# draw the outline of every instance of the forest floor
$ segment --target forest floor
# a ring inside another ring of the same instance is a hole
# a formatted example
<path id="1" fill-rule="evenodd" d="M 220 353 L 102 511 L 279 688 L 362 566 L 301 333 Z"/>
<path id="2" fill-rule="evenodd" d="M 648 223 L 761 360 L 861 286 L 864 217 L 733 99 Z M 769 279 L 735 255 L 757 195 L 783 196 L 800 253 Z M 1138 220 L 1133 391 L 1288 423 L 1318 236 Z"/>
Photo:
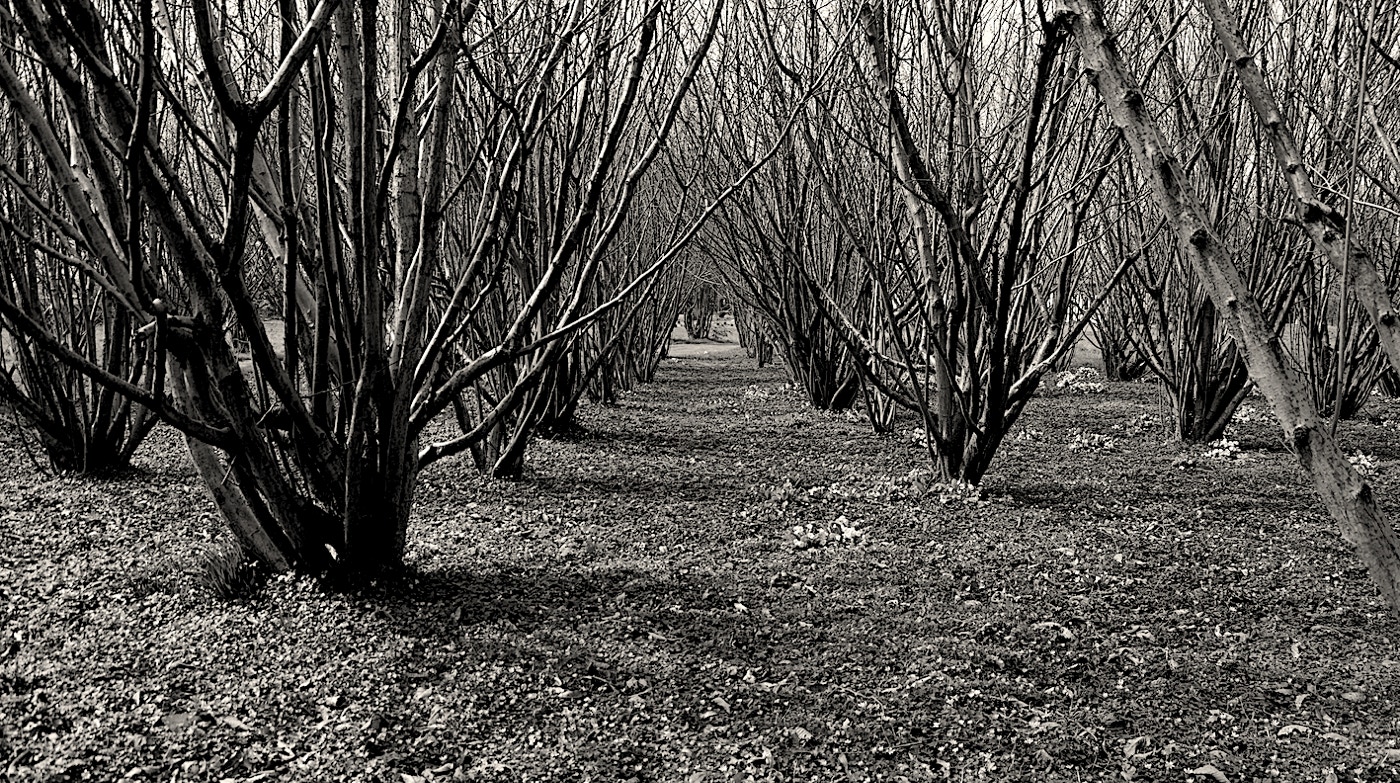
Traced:
<path id="1" fill-rule="evenodd" d="M 39 472 L 11 424 L 0 426 L 0 780 L 188 781 L 963 781 L 1368 781 L 1400 779 L 1400 631 L 1315 499 L 1258 400 L 1249 400 L 1237 426 L 1238 453 L 1171 443 L 1153 384 L 1050 389 L 1033 402 L 991 471 L 983 498 L 932 486 L 908 422 L 896 436 L 877 436 L 857 417 L 808 409 L 774 368 L 757 369 L 732 348 L 665 362 L 656 383 L 629 393 L 617 407 L 587 407 L 576 440 L 538 442 L 522 482 L 483 481 L 460 461 L 436 465 L 423 475 L 410 538 L 408 577 L 358 594 L 335 593 L 306 578 L 273 578 L 251 599 L 217 600 L 198 578 L 201 551 L 224 534 L 175 437 L 162 430 L 141 450 L 136 472 L 101 482 Z M 1400 404 L 1378 399 L 1341 436 L 1374 459 L 1381 500 L 1400 491 Z"/>

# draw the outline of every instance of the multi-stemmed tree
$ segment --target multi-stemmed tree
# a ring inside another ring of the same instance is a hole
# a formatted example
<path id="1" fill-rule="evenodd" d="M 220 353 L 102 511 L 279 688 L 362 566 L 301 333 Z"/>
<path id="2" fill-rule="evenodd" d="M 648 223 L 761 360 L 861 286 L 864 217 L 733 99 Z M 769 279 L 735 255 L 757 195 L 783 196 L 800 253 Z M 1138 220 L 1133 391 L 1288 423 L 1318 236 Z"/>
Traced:
<path id="1" fill-rule="evenodd" d="M 587 319 L 586 294 L 693 81 L 721 17 L 720 10 L 645 3 L 340 2 L 240 4 L 236 11 L 202 0 L 181 7 L 139 0 L 132 6 L 16 0 L 19 46 L 0 54 L 0 88 L 49 182 L 42 213 L 64 229 L 62 253 L 39 256 L 51 268 L 75 258 L 80 276 L 135 328 L 124 339 L 143 340 L 150 368 L 137 380 L 92 360 L 7 291 L 0 299 L 7 326 L 76 370 L 184 431 L 196 466 L 243 547 L 274 568 L 324 569 L 364 578 L 399 564 L 418 471 L 432 461 L 475 448 L 485 450 L 487 468 L 501 472 L 530 434 L 510 420 Z M 437 415 L 464 398 L 475 398 L 465 432 L 437 443 L 424 443 L 424 432 Z M 22 195 L 29 179 L 9 177 L 5 187 Z"/>
<path id="2" fill-rule="evenodd" d="M 866 387 L 919 413 L 931 457 L 943 477 L 977 484 L 1045 373 L 1072 348 L 1097 300 L 1075 309 L 1085 228 L 1094 218 L 1091 206 L 1115 153 L 1062 50 L 1068 32 L 1056 20 L 1029 14 L 1006 16 L 972 4 L 889 11 L 869 3 L 846 13 L 857 35 L 828 44 L 846 53 L 852 79 L 812 103 L 803 149 L 822 200 L 822 221 L 835 229 L 852 251 L 841 276 L 859 293 L 845 301 L 829 293 L 821 300 L 868 382 Z M 821 292 L 834 290 L 829 281 L 815 279 Z M 783 72 L 798 81 L 802 75 L 790 67 Z"/>
<path id="3" fill-rule="evenodd" d="M 811 92 L 833 60 L 834 51 L 823 44 L 821 31 L 804 27 L 807 9 L 782 18 L 777 9 L 755 8 L 746 23 L 749 36 L 744 42 L 754 57 L 741 76 L 727 78 L 721 131 L 713 142 L 717 160 L 747 160 L 776 141 L 778 150 L 774 158 L 723 211 L 700 238 L 700 249 L 711 258 L 734 303 L 742 338 L 762 361 L 769 342 L 780 356 L 793 383 L 816 409 L 845 410 L 860 400 L 860 366 L 828 304 L 853 306 L 861 298 L 869 299 L 870 287 L 857 272 L 856 247 L 828 218 L 818 184 L 816 164 L 802 139 L 811 120 L 805 98 L 817 100 L 829 87 Z M 797 115 L 798 131 L 777 139 L 785 131 L 780 118 Z"/>
<path id="4" fill-rule="evenodd" d="M 157 420 L 145 407 L 65 365 L 53 362 L 47 349 L 0 316 L 0 400 L 31 427 L 53 470 L 91 475 L 125 467 Z M 12 200 L 0 209 L 0 252 L 6 260 L 0 267 L 0 289 L 27 318 L 42 324 L 68 350 L 136 387 L 149 390 L 152 379 L 149 342 L 137 338 L 128 314 L 110 302 L 103 291 L 72 266 L 47 263 L 41 255 L 64 256 L 65 261 L 78 261 L 59 248 L 67 244 L 60 234 L 36 220 L 29 205 Z M 25 176 L 22 153 L 13 157 L 17 176 Z"/>
<path id="5" fill-rule="evenodd" d="M 139 388 L 149 389 L 152 379 L 149 342 L 137 339 L 129 312 L 113 303 L 101 286 L 84 272 L 91 259 L 77 244 L 78 227 L 49 208 L 63 184 L 47 174 L 42 151 L 28 134 L 20 112 L 4 112 L 7 121 L 0 139 L 0 202 L 0 292 L 30 319 L 43 325 L 66 349 Z M 44 347 L 0 314 L 0 399 L 32 428 L 54 470 L 94 474 L 125 466 L 156 420 L 146 408 L 66 366 L 53 362 Z M 0 16 L 0 37 L 9 45 L 19 39 L 20 20 Z M 38 72 L 31 63 L 14 64 L 14 78 L 38 79 Z M 35 100 L 52 101 L 52 90 L 40 90 Z"/>

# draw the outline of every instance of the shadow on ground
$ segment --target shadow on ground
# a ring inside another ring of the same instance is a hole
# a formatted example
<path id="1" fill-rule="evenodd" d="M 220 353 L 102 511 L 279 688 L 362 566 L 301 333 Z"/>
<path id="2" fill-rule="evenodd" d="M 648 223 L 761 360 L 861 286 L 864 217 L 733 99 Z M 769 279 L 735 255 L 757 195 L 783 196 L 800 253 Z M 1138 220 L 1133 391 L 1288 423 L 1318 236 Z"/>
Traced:
<path id="1" fill-rule="evenodd" d="M 424 638 L 450 638 L 459 627 L 507 622 L 525 632 L 544 627 L 569 628 L 625 612 L 642 619 L 667 607 L 684 607 L 684 613 L 668 613 L 672 618 L 654 629 L 686 635 L 712 631 L 733 606 L 732 592 L 708 576 L 694 574 L 665 578 L 633 568 L 563 569 L 545 567 L 482 569 L 455 567 L 420 573 L 367 596 L 376 613 L 387 618 L 399 634 Z M 695 618 L 695 623 L 678 622 L 673 618 Z"/>

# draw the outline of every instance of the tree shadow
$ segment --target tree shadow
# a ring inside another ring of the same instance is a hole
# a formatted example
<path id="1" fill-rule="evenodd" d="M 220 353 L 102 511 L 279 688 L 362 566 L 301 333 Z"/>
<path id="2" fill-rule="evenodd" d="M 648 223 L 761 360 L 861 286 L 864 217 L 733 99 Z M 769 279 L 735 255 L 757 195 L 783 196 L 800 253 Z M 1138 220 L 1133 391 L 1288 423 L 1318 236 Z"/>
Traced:
<path id="1" fill-rule="evenodd" d="M 629 446 L 674 452 L 678 455 L 699 454 L 709 454 L 743 442 L 742 433 L 737 433 L 732 437 L 725 437 L 726 433 L 722 431 L 701 432 L 693 429 L 678 431 L 659 432 L 652 429 L 638 427 L 610 429 L 588 429 L 568 440 L 557 438 L 553 440 L 591 447 L 604 447 Z"/>
<path id="2" fill-rule="evenodd" d="M 1283 437 L 1277 430 L 1266 434 L 1257 434 L 1253 433 L 1241 434 L 1235 438 L 1241 450 L 1247 452 L 1268 453 L 1272 454 L 1289 452 L 1290 448 L 1285 442 Z"/>
<path id="3" fill-rule="evenodd" d="M 454 639 L 463 627 L 505 623 L 522 632 L 551 627 L 572 629 L 587 623 L 626 615 L 638 635 L 657 633 L 679 638 L 713 636 L 717 625 L 747 623 L 732 608 L 738 597 L 734 585 L 722 584 L 711 577 L 689 574 L 674 579 L 625 566 L 599 569 L 509 565 L 476 567 L 456 566 L 438 570 L 408 573 L 365 594 L 375 613 L 388 621 L 394 631 L 402 636 L 443 641 Z"/>
<path id="4" fill-rule="evenodd" d="M 989 495 L 1009 497 L 1016 504 L 1036 508 L 1073 507 L 1083 505 L 1087 500 L 1082 492 L 1055 481 L 1033 480 L 1009 480 L 1001 478 L 993 481 L 989 481 L 985 489 Z"/>
<path id="5" fill-rule="evenodd" d="M 1103 487 L 1072 486 L 1052 479 L 1032 479 L 1002 478 L 988 484 L 989 495 L 1007 497 L 1015 504 L 1039 509 L 1069 512 L 1077 509 L 1094 508 L 1130 497 L 1136 507 L 1165 506 L 1196 510 L 1285 513 L 1313 507 L 1316 502 L 1309 486 L 1302 483 L 1289 486 L 1286 491 L 1262 493 L 1242 488 L 1238 494 L 1207 483 L 1214 464 L 1198 462 L 1187 468 L 1167 467 L 1168 475 L 1160 478 L 1152 471 L 1146 471 L 1134 481 Z"/>
<path id="6" fill-rule="evenodd" d="M 753 494 L 754 479 L 738 473 L 697 471 L 687 475 L 670 473 L 659 476 L 622 474 L 588 475 L 584 474 L 537 476 L 530 479 L 534 487 L 543 494 L 554 496 L 567 496 L 576 494 L 595 495 L 609 498 L 611 502 L 620 502 L 625 498 L 650 504 L 685 502 L 705 502 L 730 499 L 737 493 L 747 497 Z"/>

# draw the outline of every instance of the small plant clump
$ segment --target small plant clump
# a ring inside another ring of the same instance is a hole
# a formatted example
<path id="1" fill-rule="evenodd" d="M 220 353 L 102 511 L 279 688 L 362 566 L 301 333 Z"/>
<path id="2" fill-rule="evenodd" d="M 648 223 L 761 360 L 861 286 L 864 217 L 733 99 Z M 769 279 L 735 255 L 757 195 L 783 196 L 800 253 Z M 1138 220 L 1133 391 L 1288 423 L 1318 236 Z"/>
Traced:
<path id="1" fill-rule="evenodd" d="M 981 490 L 978 486 L 962 480 L 938 481 L 936 475 L 932 471 L 924 469 L 914 469 L 901 480 L 904 487 L 903 496 L 911 498 L 932 498 L 945 505 L 951 503 L 970 505 L 985 502 Z"/>
<path id="2" fill-rule="evenodd" d="M 1379 465 L 1375 458 L 1371 455 L 1360 452 L 1355 455 L 1347 457 L 1351 465 L 1363 478 L 1373 478 L 1377 473 Z"/>
<path id="3" fill-rule="evenodd" d="M 767 488 L 767 499 L 771 502 L 779 504 L 785 504 L 798 498 L 801 491 L 794 484 L 791 479 L 787 479 L 781 486 L 772 486 Z"/>
<path id="4" fill-rule="evenodd" d="M 1102 375 L 1097 369 L 1090 366 L 1082 366 L 1078 370 L 1061 372 L 1057 375 L 1054 387 L 1055 391 L 1064 391 L 1072 393 L 1091 394 L 1102 394 L 1107 392 L 1107 386 L 1101 381 Z"/>
<path id="5" fill-rule="evenodd" d="M 830 525 L 808 523 L 804 525 L 794 525 L 790 530 L 792 537 L 791 544 L 795 549 L 802 550 L 829 546 L 854 545 L 864 542 L 866 532 L 850 522 L 845 515 L 837 517 Z"/>
<path id="6" fill-rule="evenodd" d="M 256 595 L 265 582 L 268 575 L 244 550 L 236 541 L 226 540 L 208 546 L 199 556 L 196 568 L 196 580 L 199 585 L 221 600 L 230 601 L 245 600 Z"/>
<path id="7" fill-rule="evenodd" d="M 979 487 L 964 481 L 940 481 L 936 473 L 926 468 L 913 468 L 905 475 L 864 482 L 849 480 L 803 488 L 796 485 L 789 478 L 780 486 L 769 486 L 762 490 L 768 502 L 784 510 L 792 502 L 804 504 L 838 501 L 870 501 L 935 499 L 944 504 L 955 502 L 970 504 L 985 502 Z"/>
<path id="8" fill-rule="evenodd" d="M 744 396 L 748 398 L 766 399 L 771 398 L 775 395 L 775 390 L 771 387 L 760 384 L 751 384 L 743 390 Z M 779 392 L 784 391 L 780 387 Z"/>
<path id="9" fill-rule="evenodd" d="M 1203 458 L 1221 461 L 1233 461 L 1239 458 L 1241 452 L 1238 441 L 1221 439 L 1207 444 L 1207 449 L 1204 454 Z"/>
<path id="10" fill-rule="evenodd" d="M 1246 403 L 1239 406 L 1232 416 L 1224 432 L 1226 438 L 1235 438 L 1239 436 L 1241 426 L 1266 423 L 1271 419 L 1267 413 L 1250 404 Z"/>
<path id="11" fill-rule="evenodd" d="M 1102 451 L 1111 451 L 1117 448 L 1116 438 L 1106 435 L 1081 431 L 1076 433 L 1068 442 L 1068 448 L 1070 452 L 1087 451 L 1093 452 Z"/>
<path id="12" fill-rule="evenodd" d="M 1270 418 L 1268 414 L 1249 404 L 1242 404 L 1235 412 L 1232 418 L 1232 423 L 1237 424 L 1246 424 L 1263 422 L 1267 422 Z"/>

